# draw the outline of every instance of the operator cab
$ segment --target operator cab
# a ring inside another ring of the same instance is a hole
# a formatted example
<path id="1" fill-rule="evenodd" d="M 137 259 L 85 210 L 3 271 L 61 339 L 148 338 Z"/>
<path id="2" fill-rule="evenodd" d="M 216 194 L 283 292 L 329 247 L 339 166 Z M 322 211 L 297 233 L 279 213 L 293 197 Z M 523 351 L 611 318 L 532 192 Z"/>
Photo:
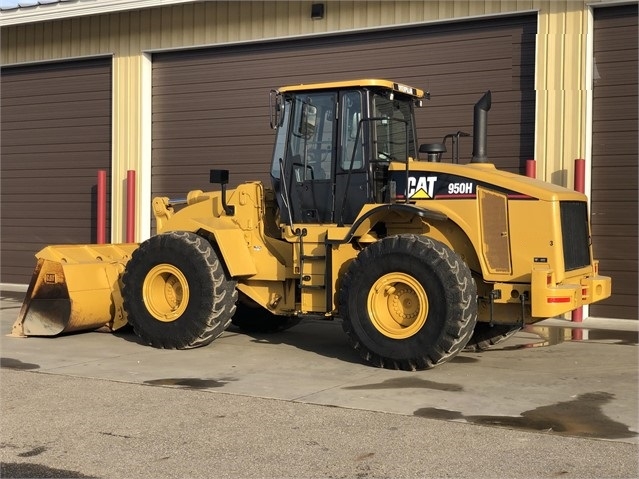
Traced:
<path id="1" fill-rule="evenodd" d="M 282 221 L 289 224 L 301 223 L 314 224 L 352 224 L 364 204 L 389 202 L 388 168 L 391 161 L 405 162 L 417 156 L 414 106 L 420 106 L 424 94 L 421 90 L 384 80 L 361 80 L 355 81 L 285 87 L 271 93 L 271 126 L 277 130 L 271 173 L 271 178 L 278 202 Z"/>

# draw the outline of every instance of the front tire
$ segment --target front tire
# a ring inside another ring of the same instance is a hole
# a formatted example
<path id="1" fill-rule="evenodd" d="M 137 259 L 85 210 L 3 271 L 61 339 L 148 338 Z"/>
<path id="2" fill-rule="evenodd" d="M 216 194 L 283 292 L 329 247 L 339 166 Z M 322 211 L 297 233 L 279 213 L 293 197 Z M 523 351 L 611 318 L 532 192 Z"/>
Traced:
<path id="1" fill-rule="evenodd" d="M 171 232 L 151 237 L 135 250 L 123 276 L 123 299 L 129 322 L 138 336 L 145 342 L 155 347 L 169 349 L 187 349 L 209 344 L 227 328 L 235 311 L 237 296 L 235 285 L 224 268 L 211 244 L 204 238 L 189 232 Z"/>
<path id="2" fill-rule="evenodd" d="M 339 298 L 339 310 L 343 320 L 343 327 L 352 345 L 367 362 L 379 367 L 407 370 L 428 369 L 451 359 L 462 349 L 471 336 L 477 320 L 476 286 L 469 269 L 462 259 L 443 243 L 421 235 L 398 235 L 383 239 L 364 249 L 350 265 L 342 281 Z"/>

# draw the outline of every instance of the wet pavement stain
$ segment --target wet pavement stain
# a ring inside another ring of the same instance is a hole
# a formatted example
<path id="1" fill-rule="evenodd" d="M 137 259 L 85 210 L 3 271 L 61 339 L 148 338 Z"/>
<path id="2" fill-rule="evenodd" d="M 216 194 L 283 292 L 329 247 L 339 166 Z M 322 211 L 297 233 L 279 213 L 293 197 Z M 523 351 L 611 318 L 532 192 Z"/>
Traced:
<path id="1" fill-rule="evenodd" d="M 370 452 L 368 453 L 360 454 L 360 455 L 356 457 L 356 461 L 362 461 L 371 458 L 375 456 L 375 454 L 374 452 Z"/>
<path id="2" fill-rule="evenodd" d="M 10 463 L 2 462 L 0 465 L 0 477 L 21 478 L 96 478 L 96 476 L 88 476 L 75 471 L 52 468 L 40 464 L 24 463 Z"/>
<path id="3" fill-rule="evenodd" d="M 639 332 L 635 331 L 609 330 L 590 330 L 583 328 L 566 328 L 551 326 L 539 326 L 531 325 L 525 327 L 524 331 L 539 336 L 542 340 L 529 343 L 503 347 L 504 350 L 512 350 L 552 346 L 566 342 L 577 341 L 588 341 L 607 340 L 616 341 L 612 344 L 625 345 L 639 345 Z M 587 339 L 581 338 L 587 334 Z"/>
<path id="4" fill-rule="evenodd" d="M 188 389 L 200 389 L 217 388 L 222 387 L 232 381 L 237 381 L 237 378 L 222 378 L 218 380 L 212 379 L 188 378 L 166 378 L 164 379 L 160 379 L 144 381 L 144 384 L 156 386 L 179 386 Z"/>
<path id="5" fill-rule="evenodd" d="M 101 431 L 97 433 L 99 434 L 112 437 L 119 438 L 127 439 L 131 439 L 133 436 L 128 435 L 118 434 L 110 432 L 103 432 Z"/>
<path id="6" fill-rule="evenodd" d="M 39 446 L 34 448 L 29 451 L 17 454 L 17 456 L 22 457 L 33 457 L 41 454 L 47 450 L 47 448 L 43 446 Z"/>
<path id="7" fill-rule="evenodd" d="M 429 389 L 443 391 L 459 392 L 463 391 L 463 387 L 456 384 L 440 383 L 415 377 L 400 377 L 386 380 L 380 383 L 376 383 L 363 385 L 344 387 L 345 390 L 369 390 L 392 389 L 414 388 L 415 389 Z"/>
<path id="8" fill-rule="evenodd" d="M 6 358 L 2 357 L 0 360 L 0 368 L 12 369 L 21 370 L 28 370 L 39 369 L 40 367 L 39 365 L 30 363 L 26 363 L 16 359 L 10 358 Z"/>
<path id="9" fill-rule="evenodd" d="M 474 424 L 500 426 L 516 429 L 521 429 L 575 436 L 606 439 L 620 439 L 637 437 L 637 433 L 630 430 L 627 425 L 613 420 L 602 412 L 602 406 L 614 399 L 614 395 L 610 393 L 601 391 L 581 394 L 573 400 L 540 407 L 521 413 L 518 417 L 506 416 L 472 415 L 466 416 L 457 411 L 434 408 L 422 408 L 415 411 L 413 415 L 426 418 L 450 420 L 463 420 Z"/>

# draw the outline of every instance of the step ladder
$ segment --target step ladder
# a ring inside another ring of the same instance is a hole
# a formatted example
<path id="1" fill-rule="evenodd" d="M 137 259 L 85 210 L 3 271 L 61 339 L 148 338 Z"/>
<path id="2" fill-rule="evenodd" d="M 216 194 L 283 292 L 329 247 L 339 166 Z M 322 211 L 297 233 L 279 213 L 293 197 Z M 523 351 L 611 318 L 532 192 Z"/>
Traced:
<path id="1" fill-rule="evenodd" d="M 299 239 L 299 276 L 298 287 L 301 291 L 301 295 L 302 309 L 306 311 L 322 311 L 326 308 L 328 291 L 326 283 L 327 277 L 327 267 L 326 245 L 322 243 L 313 243 L 313 253 L 307 254 L 308 245 L 304 240 L 307 234 L 307 230 L 303 228 L 295 230 L 295 234 Z"/>

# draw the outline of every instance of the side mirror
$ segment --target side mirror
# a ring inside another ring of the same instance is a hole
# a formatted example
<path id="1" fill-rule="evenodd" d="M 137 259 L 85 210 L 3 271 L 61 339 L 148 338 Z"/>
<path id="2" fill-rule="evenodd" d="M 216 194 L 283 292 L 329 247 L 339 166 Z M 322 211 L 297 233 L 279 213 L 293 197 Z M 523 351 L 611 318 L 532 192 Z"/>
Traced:
<path id="1" fill-rule="evenodd" d="M 228 205 L 226 201 L 226 186 L 228 182 L 229 176 L 229 170 L 224 170 L 210 169 L 210 183 L 215 184 L 221 184 L 221 194 L 222 206 L 226 215 L 229 216 L 233 216 L 235 209 L 234 205 Z"/>
<path id="2" fill-rule="evenodd" d="M 269 107 L 270 125 L 271 129 L 276 129 L 282 124 L 283 118 L 283 104 L 282 95 L 276 90 L 271 90 L 269 93 Z"/>
<path id="3" fill-rule="evenodd" d="M 210 169 L 210 183 L 215 184 L 219 184 L 224 185 L 228 183 L 229 175 L 229 170 L 224 170 Z"/>

